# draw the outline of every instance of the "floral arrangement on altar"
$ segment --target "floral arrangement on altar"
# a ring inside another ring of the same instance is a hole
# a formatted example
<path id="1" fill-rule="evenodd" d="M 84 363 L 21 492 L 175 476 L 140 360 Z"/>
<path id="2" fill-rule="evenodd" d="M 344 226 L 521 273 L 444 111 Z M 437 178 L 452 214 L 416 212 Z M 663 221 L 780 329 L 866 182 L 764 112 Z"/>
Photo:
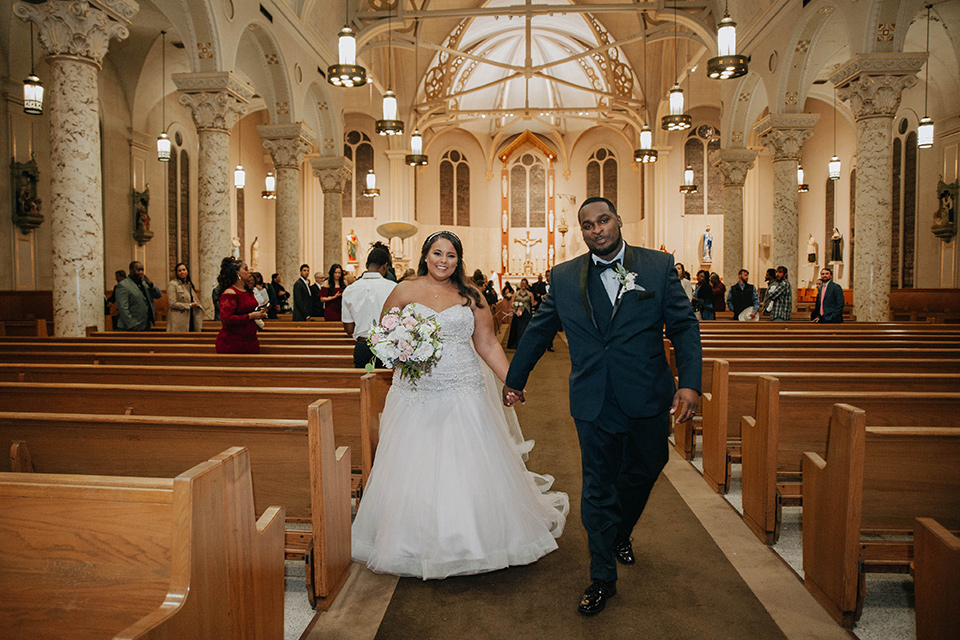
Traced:
<path id="1" fill-rule="evenodd" d="M 393 368 L 399 365 L 401 375 L 407 378 L 415 385 L 419 378 L 430 371 L 440 358 L 443 348 L 440 332 L 440 324 L 436 316 L 427 317 L 416 312 L 411 304 L 402 310 L 396 306 L 384 314 L 379 323 L 375 322 L 367 341 L 374 355 L 382 361 L 386 367 Z M 365 366 L 368 372 L 373 370 L 373 361 Z"/>

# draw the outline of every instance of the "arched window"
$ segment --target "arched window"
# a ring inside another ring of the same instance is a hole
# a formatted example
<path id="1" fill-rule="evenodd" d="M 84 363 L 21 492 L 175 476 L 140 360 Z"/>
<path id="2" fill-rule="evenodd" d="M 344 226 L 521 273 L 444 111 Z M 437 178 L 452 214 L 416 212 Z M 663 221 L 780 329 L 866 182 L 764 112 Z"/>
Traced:
<path id="1" fill-rule="evenodd" d="M 464 155 L 459 150 L 450 150 L 442 155 L 439 170 L 439 192 L 440 224 L 450 226 L 470 226 L 470 187 L 469 164 Z"/>
<path id="2" fill-rule="evenodd" d="M 898 132 L 893 141 L 891 228 L 892 232 L 891 253 L 891 286 L 895 288 L 914 288 L 917 191 L 917 144 L 916 127 L 911 125 L 905 117 L 898 124 Z"/>
<path id="3" fill-rule="evenodd" d="M 179 188 L 180 210 L 180 244 L 179 248 L 180 262 L 190 265 L 191 254 L 190 249 L 190 224 L 191 220 L 190 201 L 190 162 L 189 155 L 186 149 L 181 149 L 180 154 L 180 173 Z M 180 139 L 179 132 L 175 138 Z"/>
<path id="4" fill-rule="evenodd" d="M 587 197 L 603 197 L 612 202 L 616 208 L 618 201 L 618 164 L 616 156 L 612 150 L 605 148 L 600 148 L 593 153 L 588 161 L 586 172 L 586 191 Z"/>
<path id="5" fill-rule="evenodd" d="M 546 227 L 546 176 L 547 170 L 542 158 L 532 153 L 523 153 L 510 169 L 510 218 L 512 227 L 525 228 Z"/>
<path id="6" fill-rule="evenodd" d="M 171 276 L 175 273 L 175 267 L 179 260 L 179 250 L 180 236 L 178 224 L 178 209 L 180 184 L 178 166 L 179 155 L 174 148 L 167 166 L 167 225 L 168 271 Z"/>
<path id="7" fill-rule="evenodd" d="M 354 160 L 353 173 L 344 188 L 342 204 L 342 217 L 374 217 L 373 198 L 364 197 L 362 192 L 366 187 L 366 174 L 374 168 L 374 151 L 368 135 L 358 130 L 351 130 L 344 135 L 344 157 Z"/>
<path id="8" fill-rule="evenodd" d="M 709 125 L 701 125 L 692 129 L 684 145 L 684 164 L 692 168 L 694 175 L 694 182 L 698 188 L 697 193 L 684 195 L 684 215 L 719 214 L 723 212 L 722 175 L 718 168 L 711 166 L 708 154 L 720 149 L 719 130 Z"/>
<path id="9" fill-rule="evenodd" d="M 855 168 L 850 171 L 850 191 L 849 200 L 850 222 L 850 233 L 848 247 L 848 262 L 849 260 L 848 281 L 852 284 L 854 281 L 855 257 L 856 235 L 856 195 L 857 173 Z"/>

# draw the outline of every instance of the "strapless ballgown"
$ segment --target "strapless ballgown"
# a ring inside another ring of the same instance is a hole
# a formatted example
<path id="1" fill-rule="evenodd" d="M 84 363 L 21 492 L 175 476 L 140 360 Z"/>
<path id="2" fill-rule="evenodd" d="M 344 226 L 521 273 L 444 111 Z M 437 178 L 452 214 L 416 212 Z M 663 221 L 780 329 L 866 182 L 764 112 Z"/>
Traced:
<path id="1" fill-rule="evenodd" d="M 428 579 L 493 571 L 513 565 L 529 564 L 555 549 L 569 509 L 567 494 L 547 491 L 553 479 L 526 471 L 516 439 L 511 437 L 501 403 L 485 386 L 482 365 L 473 347 L 474 317 L 470 308 L 459 305 L 437 312 L 417 302 L 421 314 L 439 316 L 444 352 L 435 367 L 414 385 L 396 371 L 380 420 L 380 437 L 374 464 L 352 528 L 352 557 L 377 572 Z"/>

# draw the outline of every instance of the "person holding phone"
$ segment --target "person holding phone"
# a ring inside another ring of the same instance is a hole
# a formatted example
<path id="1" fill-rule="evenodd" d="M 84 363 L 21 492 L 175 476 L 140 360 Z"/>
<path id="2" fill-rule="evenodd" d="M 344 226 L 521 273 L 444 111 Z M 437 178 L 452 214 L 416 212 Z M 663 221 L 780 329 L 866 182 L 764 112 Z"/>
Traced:
<path id="1" fill-rule="evenodd" d="M 219 301 L 220 315 L 222 327 L 216 338 L 216 353 L 259 354 L 256 320 L 263 320 L 267 312 L 259 307 L 251 287 L 253 278 L 246 265 L 242 260 L 228 256 L 222 260 L 218 282 L 222 290 Z"/>

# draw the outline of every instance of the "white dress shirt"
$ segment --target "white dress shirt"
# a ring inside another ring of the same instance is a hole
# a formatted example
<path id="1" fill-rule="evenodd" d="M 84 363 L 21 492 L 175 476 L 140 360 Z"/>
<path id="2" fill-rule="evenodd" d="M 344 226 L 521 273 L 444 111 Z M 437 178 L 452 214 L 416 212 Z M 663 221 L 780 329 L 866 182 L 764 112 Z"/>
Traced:
<path id="1" fill-rule="evenodd" d="M 614 269 L 606 269 L 599 275 L 612 305 L 614 303 L 621 284 L 617 277 Z M 625 254 L 626 243 L 621 241 L 621 249 L 612 261 L 606 261 L 600 260 L 596 255 L 590 254 L 595 265 L 602 265 L 609 264 L 614 261 L 619 261 L 622 267 Z"/>
<path id="2" fill-rule="evenodd" d="M 342 299 L 342 323 L 355 323 L 353 338 L 359 339 L 368 337 L 374 321 L 378 320 L 383 306 L 396 284 L 395 282 L 386 279 L 377 272 L 364 272 L 360 278 L 343 290 Z"/>

